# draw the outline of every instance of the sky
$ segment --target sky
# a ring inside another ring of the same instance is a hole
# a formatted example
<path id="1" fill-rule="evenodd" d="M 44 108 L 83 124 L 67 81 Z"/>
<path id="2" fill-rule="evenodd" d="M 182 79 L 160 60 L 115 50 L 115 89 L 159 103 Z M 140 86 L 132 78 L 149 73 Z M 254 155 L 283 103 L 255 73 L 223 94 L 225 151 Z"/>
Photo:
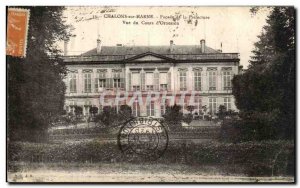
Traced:
<path id="1" fill-rule="evenodd" d="M 70 39 L 68 46 L 68 55 L 78 55 L 96 47 L 98 36 L 101 40 L 103 46 L 113 46 L 120 44 L 129 46 L 134 45 L 169 45 L 171 39 L 175 45 L 200 45 L 200 40 L 205 39 L 207 46 L 216 49 L 221 49 L 225 53 L 240 53 L 240 64 L 247 68 L 253 48 L 253 44 L 258 40 L 257 36 L 261 33 L 263 27 L 266 23 L 266 19 L 269 13 L 268 9 L 262 9 L 255 15 L 251 14 L 250 7 L 87 7 L 68 7 L 64 13 L 66 23 L 74 27 L 73 34 L 76 35 Z"/>

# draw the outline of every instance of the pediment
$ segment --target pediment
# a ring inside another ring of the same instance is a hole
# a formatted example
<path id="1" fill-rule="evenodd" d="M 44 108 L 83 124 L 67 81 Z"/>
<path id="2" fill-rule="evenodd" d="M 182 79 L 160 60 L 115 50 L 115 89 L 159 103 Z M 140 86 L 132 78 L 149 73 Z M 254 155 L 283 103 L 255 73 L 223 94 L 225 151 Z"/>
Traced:
<path id="1" fill-rule="evenodd" d="M 166 59 L 156 57 L 152 55 L 146 55 L 146 56 L 133 60 L 134 61 L 161 61 Z"/>
<path id="2" fill-rule="evenodd" d="M 128 59 L 127 60 L 127 61 L 136 62 L 153 61 L 160 61 L 173 60 L 170 58 L 166 57 L 162 55 L 149 52 L 146 53 L 137 55 Z"/>

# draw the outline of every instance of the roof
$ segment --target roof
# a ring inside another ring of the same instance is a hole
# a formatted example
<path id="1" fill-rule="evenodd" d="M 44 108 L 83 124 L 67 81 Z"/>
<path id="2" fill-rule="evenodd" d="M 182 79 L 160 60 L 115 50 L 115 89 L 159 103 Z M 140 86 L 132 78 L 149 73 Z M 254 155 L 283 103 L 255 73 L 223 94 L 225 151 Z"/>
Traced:
<path id="1" fill-rule="evenodd" d="M 175 45 L 174 44 L 172 53 L 171 53 L 169 44 L 168 46 L 102 46 L 101 49 L 101 53 L 97 54 L 96 48 L 93 49 L 82 54 L 80 55 L 83 56 L 106 55 L 126 55 L 133 54 L 131 55 L 138 54 L 142 54 L 147 52 L 151 52 L 157 54 L 201 54 L 201 50 L 200 45 Z M 222 53 L 209 47 L 205 46 L 205 53 Z"/>

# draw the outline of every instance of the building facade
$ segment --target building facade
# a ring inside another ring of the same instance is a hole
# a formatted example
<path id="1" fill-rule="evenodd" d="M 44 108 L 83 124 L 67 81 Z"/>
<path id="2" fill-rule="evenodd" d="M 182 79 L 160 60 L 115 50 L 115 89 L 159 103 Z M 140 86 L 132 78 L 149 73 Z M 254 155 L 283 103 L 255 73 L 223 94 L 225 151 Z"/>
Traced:
<path id="1" fill-rule="evenodd" d="M 232 86 L 231 81 L 234 75 L 239 74 L 240 68 L 239 63 L 240 61 L 238 53 L 223 53 L 219 50 L 215 50 L 206 46 L 205 41 L 201 40 L 199 45 L 175 45 L 171 40 L 169 45 L 163 46 L 125 46 L 121 45 L 113 46 L 102 46 L 98 38 L 96 48 L 77 56 L 64 56 L 64 61 L 68 70 L 68 74 L 65 80 L 67 88 L 65 106 L 67 112 L 74 112 L 74 106 L 81 106 L 83 109 L 83 114 L 86 118 L 90 115 L 89 109 L 93 106 L 98 108 L 100 112 L 103 107 L 108 105 L 115 107 L 118 112 L 120 106 L 125 104 L 131 106 L 132 112 L 134 116 L 146 116 L 161 117 L 165 112 L 167 106 L 177 104 L 181 106 L 184 114 L 190 112 L 186 106 L 193 106 L 193 114 L 207 113 L 212 115 L 216 114 L 220 105 L 224 105 L 227 110 L 232 110 L 237 111 L 232 93 Z M 118 97 L 123 99 L 116 102 L 112 100 Z"/>

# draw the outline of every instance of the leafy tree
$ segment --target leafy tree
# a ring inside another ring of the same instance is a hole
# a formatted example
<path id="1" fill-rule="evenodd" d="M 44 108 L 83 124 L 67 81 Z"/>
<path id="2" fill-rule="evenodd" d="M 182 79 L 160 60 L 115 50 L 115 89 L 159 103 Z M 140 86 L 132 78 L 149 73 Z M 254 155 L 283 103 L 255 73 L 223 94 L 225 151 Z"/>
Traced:
<path id="1" fill-rule="evenodd" d="M 193 115 L 191 113 L 183 115 L 183 120 L 182 121 L 188 124 L 190 124 L 193 120 Z"/>
<path id="2" fill-rule="evenodd" d="M 236 106 L 243 112 L 250 114 L 255 114 L 256 119 L 252 119 L 252 121 L 256 120 L 257 125 L 261 124 L 261 127 L 270 128 L 270 132 L 272 132 L 272 139 L 280 139 L 278 138 L 290 139 L 294 138 L 295 124 L 295 11 L 293 7 L 272 7 L 267 20 L 267 25 L 263 27 L 263 32 L 259 37 L 259 41 L 254 46 L 253 55 L 250 62 L 249 68 L 244 74 L 233 77 L 233 93 L 236 99 Z M 277 116 L 280 118 L 272 118 L 272 127 L 267 121 L 262 121 L 262 118 L 272 117 Z M 260 115 L 258 113 L 264 114 L 268 113 L 268 116 Z M 269 134 L 265 137 L 270 139 Z M 274 128 L 278 129 L 275 131 L 272 129 Z M 263 131 L 266 133 L 269 131 Z"/>
<path id="3" fill-rule="evenodd" d="M 33 141 L 40 140 L 38 137 L 46 138 L 42 135 L 45 134 L 50 123 L 49 119 L 62 113 L 64 102 L 65 85 L 63 79 L 66 74 L 66 69 L 62 61 L 59 57 L 60 52 L 57 47 L 57 42 L 70 37 L 70 28 L 63 20 L 63 13 L 64 7 L 46 6 L 37 6 L 35 7 L 23 7 L 30 10 L 30 17 L 27 41 L 27 51 L 26 58 L 22 58 L 6 56 L 7 62 L 8 108 L 8 136 L 10 140 L 28 140 Z"/>
<path id="4" fill-rule="evenodd" d="M 183 113 L 181 111 L 181 106 L 175 104 L 174 106 L 167 106 L 166 109 L 166 113 L 162 116 L 164 117 L 164 121 L 166 122 L 168 126 L 171 130 L 175 130 L 181 128 L 181 123 L 183 119 Z"/>
<path id="5" fill-rule="evenodd" d="M 227 114 L 226 107 L 224 105 L 220 105 L 218 111 L 217 116 L 218 114 L 218 118 L 221 120 L 224 120 L 224 118 Z"/>
<path id="6" fill-rule="evenodd" d="M 126 105 L 121 105 L 120 110 L 118 116 L 121 121 L 125 121 L 131 118 L 132 116 L 132 110 L 130 106 Z"/>
<path id="7" fill-rule="evenodd" d="M 98 116 L 97 115 L 95 121 L 101 122 L 101 123 L 105 125 L 106 128 L 110 128 L 114 126 L 116 121 L 118 120 L 116 111 L 110 106 L 105 106 L 104 105 L 103 110 Z"/>

